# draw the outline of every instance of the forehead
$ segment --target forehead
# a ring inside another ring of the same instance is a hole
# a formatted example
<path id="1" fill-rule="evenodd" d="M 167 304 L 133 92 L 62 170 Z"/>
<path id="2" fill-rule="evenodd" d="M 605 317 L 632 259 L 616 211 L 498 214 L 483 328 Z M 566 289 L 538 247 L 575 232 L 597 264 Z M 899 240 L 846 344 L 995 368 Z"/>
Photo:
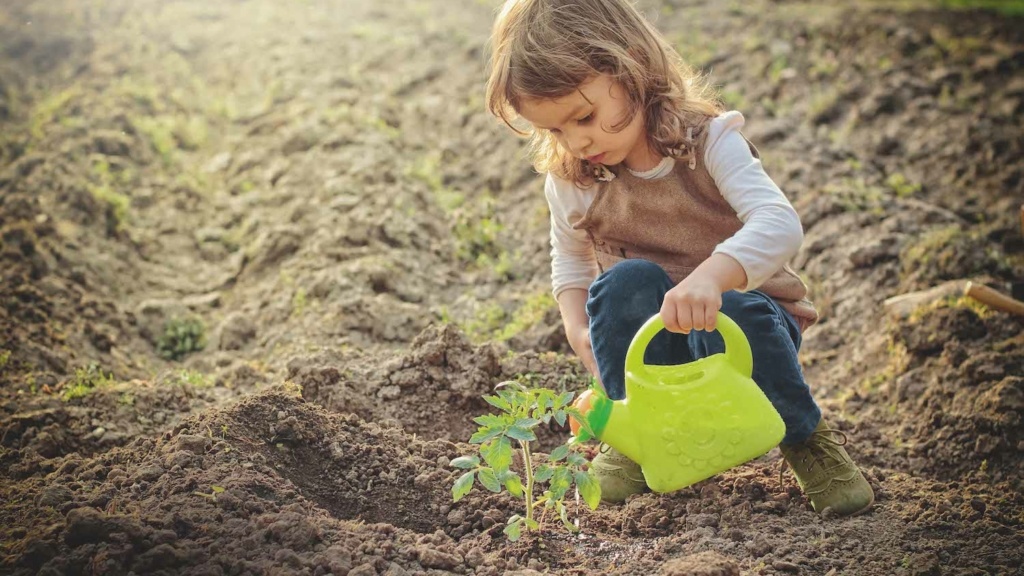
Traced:
<path id="1" fill-rule="evenodd" d="M 603 75 L 589 79 L 580 85 L 578 89 L 558 98 L 524 98 L 520 104 L 518 112 L 526 120 L 537 126 L 557 126 L 567 121 L 572 114 L 599 103 L 611 97 L 610 91 L 612 82 L 609 77 Z"/>

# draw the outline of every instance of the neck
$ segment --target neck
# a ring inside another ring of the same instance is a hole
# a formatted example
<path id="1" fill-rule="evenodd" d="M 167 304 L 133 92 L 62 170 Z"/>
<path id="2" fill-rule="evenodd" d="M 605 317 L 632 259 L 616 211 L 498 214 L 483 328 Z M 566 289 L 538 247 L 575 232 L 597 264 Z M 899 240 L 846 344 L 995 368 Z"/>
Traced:
<path id="1" fill-rule="evenodd" d="M 651 170 L 661 162 L 662 157 L 651 149 L 645 140 L 642 146 L 639 146 L 629 153 L 623 162 L 627 168 L 635 172 L 643 172 Z"/>

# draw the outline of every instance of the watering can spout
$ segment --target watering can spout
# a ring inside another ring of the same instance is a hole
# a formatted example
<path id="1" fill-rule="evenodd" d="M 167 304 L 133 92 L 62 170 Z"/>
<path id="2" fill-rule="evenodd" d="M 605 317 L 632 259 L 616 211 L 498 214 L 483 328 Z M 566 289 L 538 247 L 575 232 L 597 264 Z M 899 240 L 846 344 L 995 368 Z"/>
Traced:
<path id="1" fill-rule="evenodd" d="M 612 401 L 612 408 L 608 422 L 603 434 L 601 440 L 611 446 L 634 462 L 640 462 L 642 454 L 638 436 L 635 432 L 635 425 L 632 421 L 628 400 Z"/>
<path id="2" fill-rule="evenodd" d="M 611 400 L 599 389 L 593 388 L 583 392 L 574 404 L 575 408 L 583 415 L 587 425 L 582 425 L 573 418 L 571 422 L 572 431 L 582 441 L 596 439 L 611 446 L 635 462 L 640 458 L 641 450 L 629 405 L 628 400 Z"/>

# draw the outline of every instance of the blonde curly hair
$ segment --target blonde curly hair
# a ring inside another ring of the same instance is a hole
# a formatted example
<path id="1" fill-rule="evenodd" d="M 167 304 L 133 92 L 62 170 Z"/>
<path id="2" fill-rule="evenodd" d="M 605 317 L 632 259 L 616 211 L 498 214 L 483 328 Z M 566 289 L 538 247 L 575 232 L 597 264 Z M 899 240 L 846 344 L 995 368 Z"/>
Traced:
<path id="1" fill-rule="evenodd" d="M 490 73 L 485 94 L 488 110 L 503 121 L 516 133 L 530 138 L 530 151 L 534 167 L 542 173 L 550 172 L 583 187 L 594 183 L 594 166 L 585 160 L 573 157 L 549 131 L 515 127 L 514 123 L 523 100 L 560 98 L 574 91 L 587 80 L 606 73 L 623 87 L 629 102 L 629 114 L 615 130 L 625 128 L 637 113 L 642 113 L 649 144 L 654 151 L 664 156 L 678 156 L 682 149 L 694 153 L 693 144 L 687 140 L 687 127 L 702 127 L 708 119 L 721 113 L 723 109 L 714 92 L 702 76 L 687 66 L 677 52 L 628 0 L 507 0 L 495 20 L 491 38 Z"/>

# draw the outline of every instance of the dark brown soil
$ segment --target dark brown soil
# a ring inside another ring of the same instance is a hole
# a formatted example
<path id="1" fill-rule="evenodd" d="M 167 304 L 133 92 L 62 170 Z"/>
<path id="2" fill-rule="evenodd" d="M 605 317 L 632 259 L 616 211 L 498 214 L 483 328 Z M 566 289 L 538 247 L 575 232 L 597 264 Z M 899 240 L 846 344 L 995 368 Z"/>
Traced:
<path id="1" fill-rule="evenodd" d="M 852 3 L 645 1 L 639 4 L 748 119 L 747 133 L 802 216 L 807 238 L 797 260 L 823 313 L 822 321 L 805 335 L 804 369 L 831 423 L 844 431 L 878 498 L 871 513 L 846 520 L 815 514 L 789 475 L 780 485 L 778 451 L 677 493 L 640 495 L 593 511 L 571 504 L 583 532 L 572 536 L 556 522 L 511 544 L 500 531 L 521 502 L 479 489 L 453 504 L 451 459 L 471 451 L 472 418 L 490 410 L 481 396 L 509 378 L 564 391 L 584 388 L 585 373 L 568 349 L 548 286 L 547 215 L 538 177 L 523 159 L 523 145 L 483 111 L 484 47 L 496 1 L 310 1 L 4 0 L 0 16 L 0 574 L 537 574 L 1016 574 L 1024 562 L 1024 320 L 956 297 L 924 305 L 900 321 L 885 314 L 884 299 L 952 280 L 975 279 L 1002 290 L 1024 278 L 1024 243 L 1017 211 L 1024 200 L 1024 20 L 991 12 L 938 10 L 933 3 Z M 167 338 L 166 325 L 191 319 L 203 325 L 203 348 Z M 541 434 L 541 453 L 568 437 L 554 426 Z"/>

